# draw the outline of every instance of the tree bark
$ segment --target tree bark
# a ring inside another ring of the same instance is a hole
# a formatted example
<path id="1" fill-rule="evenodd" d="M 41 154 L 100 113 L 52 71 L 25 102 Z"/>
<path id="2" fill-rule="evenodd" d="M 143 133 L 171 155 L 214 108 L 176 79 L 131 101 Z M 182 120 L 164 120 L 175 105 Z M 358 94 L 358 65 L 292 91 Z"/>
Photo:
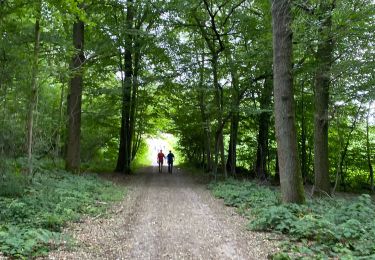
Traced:
<path id="1" fill-rule="evenodd" d="M 274 88 L 275 110 L 275 123 L 280 175 L 280 183 L 283 203 L 304 203 L 305 197 L 298 158 L 295 122 L 295 115 L 293 89 L 292 68 L 292 46 L 291 15 L 291 5 L 290 0 L 272 0 L 272 7 L 273 37 Z"/>
<path id="2" fill-rule="evenodd" d="M 236 150 L 238 139 L 239 117 L 239 113 L 238 110 L 232 112 L 230 130 L 230 137 L 227 162 L 226 168 L 233 177 L 236 173 L 236 168 L 237 152 Z"/>
<path id="3" fill-rule="evenodd" d="M 218 81 L 218 55 L 215 51 L 212 55 L 213 82 L 215 89 L 215 98 L 217 110 L 217 127 L 215 137 L 215 155 L 214 174 L 216 174 L 218 165 L 219 157 L 219 153 L 220 155 L 222 172 L 226 178 L 227 176 L 224 151 L 223 132 L 223 114 L 222 107 L 223 97 L 221 87 Z"/>
<path id="4" fill-rule="evenodd" d="M 366 119 L 366 146 L 367 158 L 367 162 L 369 169 L 370 187 L 370 189 L 373 193 L 374 189 L 374 176 L 373 169 L 371 161 L 371 152 L 369 136 L 369 121 L 371 109 L 371 106 L 372 102 L 370 102 Z"/>
<path id="5" fill-rule="evenodd" d="M 61 89 L 60 96 L 59 109 L 58 128 L 56 131 L 55 147 L 54 154 L 55 158 L 57 159 L 60 155 L 60 148 L 61 136 L 61 132 L 63 127 L 63 123 L 64 111 L 63 106 L 65 91 L 65 80 L 61 79 Z"/>
<path id="6" fill-rule="evenodd" d="M 304 85 L 302 82 L 301 87 L 301 166 L 302 176 L 304 183 L 305 183 L 308 173 L 307 174 L 308 167 L 307 169 L 307 164 L 306 137 L 306 126 L 305 111 L 304 92 Z"/>
<path id="7" fill-rule="evenodd" d="M 133 80 L 133 37 L 130 32 L 133 28 L 134 11 L 133 10 L 133 0 L 128 0 L 127 5 L 126 26 L 127 32 L 125 36 L 125 53 L 124 57 L 125 67 L 124 65 L 125 73 L 125 77 L 123 87 L 122 109 L 121 114 L 121 120 L 120 141 L 117 164 L 115 171 L 120 172 L 126 173 L 130 173 L 131 149 L 131 131 L 130 124 L 131 96 Z"/>
<path id="8" fill-rule="evenodd" d="M 317 69 L 315 80 L 315 92 L 314 101 L 315 105 L 314 122 L 314 164 L 315 176 L 314 195 L 325 194 L 331 194 L 331 189 L 329 175 L 328 126 L 329 127 L 328 115 L 329 99 L 330 73 L 332 64 L 333 42 L 331 29 L 332 25 L 332 18 L 331 13 L 334 7 L 333 4 L 322 1 L 321 6 L 321 16 L 320 20 L 322 24 L 319 30 L 320 37 L 323 38 L 319 41 L 318 48 L 316 55 Z"/>
<path id="9" fill-rule="evenodd" d="M 134 69 L 133 73 L 132 92 L 131 98 L 130 115 L 130 134 L 129 138 L 130 142 L 130 156 L 131 154 L 130 162 L 134 159 L 137 151 L 133 149 L 134 145 L 132 144 L 136 141 L 135 138 L 135 127 L 136 121 L 135 119 L 137 107 L 137 95 L 139 84 L 138 80 L 139 66 L 141 56 L 140 49 L 140 45 L 138 42 L 135 44 L 134 59 Z"/>
<path id="10" fill-rule="evenodd" d="M 70 83 L 70 88 L 68 98 L 68 125 L 66 159 L 66 169 L 75 172 L 79 172 L 80 168 L 80 144 L 81 122 L 82 91 L 83 89 L 83 64 L 85 60 L 84 53 L 84 23 L 78 19 L 73 26 L 73 44 L 76 50 L 76 52 L 72 59 L 71 65 L 71 69 L 73 72 L 73 76 Z"/>
<path id="11" fill-rule="evenodd" d="M 199 77 L 200 77 L 199 82 L 199 88 L 198 95 L 199 105 L 200 109 L 203 128 L 204 138 L 204 153 L 206 160 L 207 165 L 205 170 L 208 172 L 212 170 L 211 146 L 211 124 L 209 118 L 207 114 L 207 108 L 205 99 L 206 93 L 203 83 L 204 81 L 204 69 L 205 57 L 203 52 L 202 54 L 202 61 L 201 63 Z"/>
<path id="12" fill-rule="evenodd" d="M 263 110 L 270 109 L 271 104 L 272 90 L 273 90 L 272 81 L 269 77 L 266 77 L 262 91 L 260 102 L 260 108 L 262 111 L 258 117 L 258 123 L 259 127 L 257 141 L 258 144 L 257 149 L 257 156 L 256 160 L 255 169 L 256 177 L 261 180 L 265 180 L 267 177 L 267 166 L 268 144 L 269 126 L 271 113 Z"/>
<path id="13" fill-rule="evenodd" d="M 41 31 L 40 28 L 41 10 L 41 6 L 42 2 L 38 0 L 37 7 L 37 12 L 34 29 L 34 49 L 32 63 L 32 69 L 31 88 L 30 93 L 28 114 L 27 125 L 27 144 L 28 166 L 28 174 L 31 175 L 33 171 L 33 141 L 34 119 L 34 114 L 36 107 L 38 92 L 38 75 L 39 69 L 38 62 L 39 64 L 40 41 L 40 35 Z"/>
<path id="14" fill-rule="evenodd" d="M 231 86 L 232 84 L 231 91 L 232 95 L 231 96 L 232 102 L 231 109 L 230 113 L 231 113 L 230 117 L 231 121 L 230 128 L 230 137 L 228 151 L 228 155 L 226 164 L 226 168 L 233 177 L 236 173 L 237 150 L 238 136 L 238 132 L 240 117 L 239 111 L 240 109 L 240 103 L 241 95 L 239 91 L 239 78 L 236 65 L 233 59 L 232 54 L 229 48 L 226 48 L 226 55 L 229 62 L 231 78 Z M 228 40 L 226 36 L 225 41 L 228 44 Z"/>

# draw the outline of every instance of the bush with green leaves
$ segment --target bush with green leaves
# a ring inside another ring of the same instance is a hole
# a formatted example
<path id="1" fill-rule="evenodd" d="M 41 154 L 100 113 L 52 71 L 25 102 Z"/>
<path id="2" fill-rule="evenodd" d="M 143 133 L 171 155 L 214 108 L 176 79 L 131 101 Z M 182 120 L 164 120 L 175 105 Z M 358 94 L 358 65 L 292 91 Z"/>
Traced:
<path id="1" fill-rule="evenodd" d="M 29 258 L 41 255 L 46 254 L 51 247 L 58 245 L 61 240 L 61 230 L 68 221 L 77 221 L 83 214 L 94 215 L 102 214 L 109 204 L 107 202 L 119 200 L 123 197 L 125 191 L 123 188 L 116 186 L 111 182 L 105 181 L 92 174 L 78 175 L 73 175 L 61 170 L 55 170 L 53 171 L 44 171 L 35 175 L 31 183 L 24 187 L 23 191 L 15 197 L 7 196 L 0 196 L 0 251 L 7 255 L 19 258 Z"/>
<path id="2" fill-rule="evenodd" d="M 281 204 L 279 199 L 278 192 L 251 182 L 229 180 L 224 182 L 214 183 L 209 186 L 216 197 L 223 198 L 226 204 L 237 207 L 250 218 L 249 228 L 253 230 L 277 232 L 285 235 L 289 242 L 285 244 L 285 252 L 275 255 L 275 259 L 283 259 L 287 255 L 293 258 L 341 258 L 345 257 L 349 259 L 356 258 L 371 259 L 375 258 L 375 245 L 374 241 L 375 233 L 375 205 L 370 196 L 365 194 L 352 199 L 315 198 L 307 201 L 306 205 L 288 204 Z"/>

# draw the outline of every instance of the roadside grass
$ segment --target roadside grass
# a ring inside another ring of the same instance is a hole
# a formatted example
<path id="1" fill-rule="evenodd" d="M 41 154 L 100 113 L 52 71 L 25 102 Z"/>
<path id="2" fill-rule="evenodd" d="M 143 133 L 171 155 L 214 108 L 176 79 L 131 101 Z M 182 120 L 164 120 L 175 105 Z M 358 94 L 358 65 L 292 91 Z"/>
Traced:
<path id="1" fill-rule="evenodd" d="M 223 199 L 225 204 L 229 206 L 237 207 L 239 212 L 249 219 L 248 228 L 252 230 L 272 232 L 283 234 L 286 240 L 282 242 L 283 250 L 272 257 L 275 259 L 325 259 L 329 258 L 340 259 L 375 259 L 375 253 L 375 205 L 369 195 L 364 194 L 352 199 L 330 198 L 319 198 L 309 199 L 305 205 L 289 204 L 281 204 L 279 191 L 248 181 L 229 180 L 220 182 L 212 183 L 209 186 L 215 196 Z"/>
<path id="2" fill-rule="evenodd" d="M 125 189 L 102 179 L 93 174 L 74 175 L 62 170 L 44 170 L 35 174 L 31 181 L 14 169 L 8 168 L 6 172 L 2 171 L 0 175 L 2 179 L 0 183 L 0 250 L 4 255 L 20 259 L 28 259 L 47 254 L 49 250 L 57 247 L 69 239 L 62 236 L 62 229 L 68 221 L 77 221 L 84 215 L 96 216 L 104 213 L 110 202 L 121 200 L 125 194 Z"/>

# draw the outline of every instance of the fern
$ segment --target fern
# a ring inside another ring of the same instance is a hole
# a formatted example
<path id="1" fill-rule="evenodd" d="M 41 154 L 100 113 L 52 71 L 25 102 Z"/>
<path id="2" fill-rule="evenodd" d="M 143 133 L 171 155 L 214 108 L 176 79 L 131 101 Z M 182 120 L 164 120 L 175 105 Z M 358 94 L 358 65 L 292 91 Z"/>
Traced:
<path id="1" fill-rule="evenodd" d="M 289 204 L 285 205 L 280 204 L 278 193 L 266 187 L 259 186 L 254 183 L 229 180 L 224 182 L 214 183 L 209 186 L 215 196 L 224 199 L 225 204 L 240 208 L 250 220 L 248 227 L 253 230 L 261 230 L 287 234 L 290 242 L 286 242 L 285 252 L 275 255 L 275 259 L 287 259 L 286 255 L 296 258 L 311 256 L 315 258 L 325 258 L 330 257 L 351 259 L 359 257 L 370 260 L 375 254 L 375 244 L 372 240 L 375 236 L 375 206 L 369 195 L 362 195 L 354 200 L 330 199 L 316 199 L 308 201 L 306 205 Z"/>

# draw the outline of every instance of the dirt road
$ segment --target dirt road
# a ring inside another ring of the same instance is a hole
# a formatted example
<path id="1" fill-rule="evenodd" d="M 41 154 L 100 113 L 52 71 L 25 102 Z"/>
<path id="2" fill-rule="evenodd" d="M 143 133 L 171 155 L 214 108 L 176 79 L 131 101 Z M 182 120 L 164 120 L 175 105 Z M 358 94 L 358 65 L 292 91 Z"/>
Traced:
<path id="1" fill-rule="evenodd" d="M 113 214 L 108 219 L 88 218 L 82 223 L 72 225 L 67 230 L 78 242 L 79 246 L 71 249 L 61 249 L 50 254 L 48 259 L 266 259 L 271 252 L 275 250 L 275 240 L 269 240 L 271 234 L 251 232 L 246 230 L 246 220 L 236 214 L 234 209 L 225 207 L 221 201 L 214 198 L 212 196 L 203 184 L 199 184 L 188 174 L 182 171 L 177 171 L 172 175 L 165 172 L 159 174 L 156 167 L 149 167 L 132 176 L 118 177 L 115 181 L 124 183 L 128 189 L 128 194 L 122 202 L 116 204 L 111 210 Z"/>

